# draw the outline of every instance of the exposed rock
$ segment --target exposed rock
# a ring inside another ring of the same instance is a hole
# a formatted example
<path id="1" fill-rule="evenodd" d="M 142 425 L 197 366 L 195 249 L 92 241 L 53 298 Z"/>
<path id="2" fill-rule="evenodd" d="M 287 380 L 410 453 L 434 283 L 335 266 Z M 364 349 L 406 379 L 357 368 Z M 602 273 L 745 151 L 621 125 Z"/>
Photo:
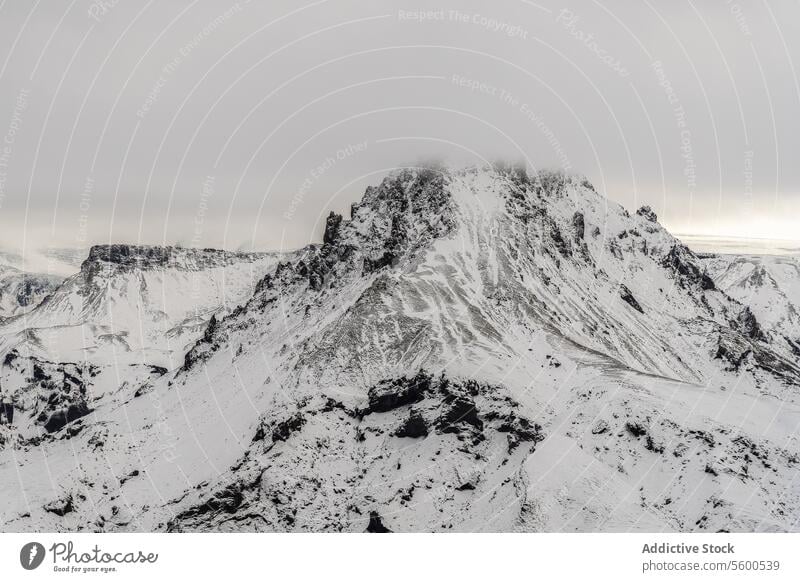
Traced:
<path id="1" fill-rule="evenodd" d="M 274 442 L 287 440 L 291 434 L 300 430 L 306 421 L 305 417 L 299 411 L 284 421 L 278 423 L 272 432 L 272 439 Z"/>
<path id="2" fill-rule="evenodd" d="M 432 376 L 420 371 L 415 377 L 409 379 L 405 377 L 395 380 L 385 380 L 370 389 L 368 393 L 368 405 L 363 411 L 364 415 L 376 412 L 387 412 L 402 406 L 419 402 L 424 396 L 425 391 L 430 389 Z"/>
<path id="3" fill-rule="evenodd" d="M 326 220 L 326 224 L 323 239 L 323 244 L 334 244 L 336 241 L 339 233 L 339 229 L 343 218 L 341 215 L 331 212 Z"/>
<path id="4" fill-rule="evenodd" d="M 637 210 L 636 214 L 642 217 L 651 222 L 655 223 L 658 219 L 656 213 L 652 210 L 650 206 L 642 206 Z"/>
<path id="5" fill-rule="evenodd" d="M 764 341 L 766 337 L 754 314 L 752 312 L 749 307 L 744 307 L 732 324 L 733 328 L 738 329 L 747 337 L 755 341 Z"/>
<path id="6" fill-rule="evenodd" d="M 738 338 L 730 334 L 724 333 L 719 334 L 717 350 L 713 358 L 722 360 L 728 363 L 730 371 L 739 371 L 744 361 L 752 352 L 750 345 L 742 341 Z"/>
<path id="7" fill-rule="evenodd" d="M 457 425 L 463 423 L 469 425 L 479 431 L 483 430 L 483 423 L 480 419 L 474 401 L 470 399 L 457 396 L 445 399 L 447 407 L 438 421 L 438 427 L 443 433 L 460 431 Z"/>
<path id="8" fill-rule="evenodd" d="M 233 252 L 215 249 L 199 249 L 168 246 L 158 246 L 119 244 L 110 244 L 106 245 L 95 245 L 90 248 L 88 256 L 81 266 L 81 272 L 90 273 L 105 265 L 121 268 L 134 268 L 139 270 L 156 269 L 163 269 L 169 267 L 175 267 L 188 270 L 197 270 L 217 266 L 223 266 L 241 260 L 251 261 L 263 257 L 258 253 L 249 253 Z"/>
<path id="9" fill-rule="evenodd" d="M 49 433 L 56 432 L 68 424 L 78 419 L 91 413 L 92 411 L 89 407 L 86 402 L 82 401 L 70 405 L 66 408 L 55 412 L 50 415 L 44 425 L 45 430 Z"/>
<path id="10" fill-rule="evenodd" d="M 133 470 L 126 475 L 120 478 L 119 482 L 121 487 L 123 485 L 132 478 L 136 477 L 140 475 L 140 471 L 137 469 L 138 470 Z"/>
<path id="11" fill-rule="evenodd" d="M 671 269 L 677 274 L 684 285 L 693 285 L 697 286 L 702 290 L 714 290 L 716 287 L 713 281 L 705 271 L 696 264 L 697 258 L 691 250 L 681 244 L 675 244 L 662 262 L 663 265 Z"/>
<path id="12" fill-rule="evenodd" d="M 573 217 L 573 226 L 575 230 L 575 234 L 576 238 L 582 240 L 585 236 L 585 219 L 583 213 L 576 211 Z"/>
<path id="13" fill-rule="evenodd" d="M 393 533 L 383 525 L 381 515 L 376 511 L 371 511 L 370 513 L 369 522 L 365 533 Z"/>
<path id="14" fill-rule="evenodd" d="M 571 245 L 563 236 L 559 227 L 549 216 L 545 223 L 550 239 L 560 255 L 566 258 L 572 255 Z"/>
<path id="15" fill-rule="evenodd" d="M 69 495 L 55 500 L 43 506 L 43 509 L 48 512 L 56 515 L 62 517 L 74 511 L 74 504 L 72 495 Z"/>
<path id="16" fill-rule="evenodd" d="M 408 417 L 398 429 L 394 433 L 396 437 L 417 438 L 422 438 L 428 435 L 429 430 L 425 419 L 417 412 L 412 410 Z"/>
<path id="17" fill-rule="evenodd" d="M 647 434 L 647 430 L 641 423 L 634 421 L 628 421 L 625 426 L 626 430 L 632 435 L 637 438 Z"/>
<path id="18" fill-rule="evenodd" d="M 191 523 L 199 519 L 206 519 L 223 514 L 234 515 L 242 508 L 245 502 L 245 495 L 246 491 L 258 490 L 261 480 L 260 475 L 250 482 L 238 481 L 231 483 L 217 491 L 206 501 L 181 512 L 167 524 L 166 531 L 183 531 L 183 524 Z"/>
<path id="19" fill-rule="evenodd" d="M 665 449 L 664 445 L 656 442 L 651 435 L 647 435 L 645 442 L 645 447 L 649 450 L 656 453 L 660 454 L 664 453 Z"/>
<path id="20" fill-rule="evenodd" d="M 632 293 L 628 287 L 624 285 L 620 285 L 619 289 L 620 297 L 633 308 L 637 311 L 643 314 L 644 311 L 638 301 L 634 297 Z"/>

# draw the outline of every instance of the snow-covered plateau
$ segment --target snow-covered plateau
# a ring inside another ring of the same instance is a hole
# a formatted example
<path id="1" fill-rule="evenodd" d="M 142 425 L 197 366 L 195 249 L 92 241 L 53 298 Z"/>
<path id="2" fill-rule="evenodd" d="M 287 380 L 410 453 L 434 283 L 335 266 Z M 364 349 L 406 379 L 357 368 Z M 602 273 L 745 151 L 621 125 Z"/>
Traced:
<path id="1" fill-rule="evenodd" d="M 48 291 L 44 299 L 0 322 L 3 390 L 15 396 L 15 429 L 0 428 L 0 517 L 4 531 L 646 531 L 800 531 L 800 363 L 800 265 L 797 258 L 696 254 L 665 230 L 646 206 L 632 214 L 603 196 L 582 177 L 508 167 L 453 169 L 431 167 L 396 170 L 353 205 L 349 218 L 330 214 L 322 242 L 284 255 L 118 245 L 94 246 L 78 272 Z"/>

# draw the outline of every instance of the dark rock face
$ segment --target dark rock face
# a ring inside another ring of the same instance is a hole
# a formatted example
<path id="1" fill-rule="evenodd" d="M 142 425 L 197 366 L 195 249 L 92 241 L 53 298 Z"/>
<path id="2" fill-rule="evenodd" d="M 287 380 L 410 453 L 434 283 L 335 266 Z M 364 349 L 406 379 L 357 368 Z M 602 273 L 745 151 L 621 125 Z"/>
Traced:
<path id="1" fill-rule="evenodd" d="M 399 428 L 395 431 L 394 435 L 398 437 L 411 438 L 425 438 L 429 433 L 429 428 L 424 418 L 417 412 L 412 410 L 408 417 Z"/>
<path id="2" fill-rule="evenodd" d="M 220 489 L 204 502 L 188 509 L 175 516 L 166 526 L 167 532 L 178 532 L 183 531 L 182 525 L 198 520 L 206 519 L 223 514 L 236 515 L 241 512 L 245 513 L 244 518 L 251 517 L 245 512 L 248 496 L 259 489 L 261 478 L 260 474 L 253 479 L 235 481 Z"/>
<path id="3" fill-rule="evenodd" d="M 790 347 L 792 351 L 795 356 L 800 358 L 800 340 L 793 340 L 788 337 L 784 337 L 785 340 Z"/>
<path id="4" fill-rule="evenodd" d="M 402 256 L 411 256 L 429 241 L 444 236 L 455 226 L 451 216 L 452 199 L 445 189 L 445 177 L 438 168 L 424 168 L 416 171 L 407 170 L 387 179 L 377 188 L 368 188 L 362 202 L 354 206 L 354 216 L 350 223 L 354 226 L 377 211 L 390 218 L 388 233 L 384 228 L 378 237 L 368 242 L 363 261 L 363 271 L 367 274 L 395 264 Z"/>
<path id="5" fill-rule="evenodd" d="M 383 525 L 381 515 L 376 511 L 371 511 L 368 525 L 365 533 L 393 533 Z"/>
<path id="6" fill-rule="evenodd" d="M 385 267 L 392 266 L 398 258 L 396 254 L 388 250 L 376 259 L 368 257 L 364 259 L 363 266 L 363 273 L 368 274 L 373 273 Z"/>
<path id="7" fill-rule="evenodd" d="M 0 314 L 0 320 L 13 316 L 28 310 L 44 301 L 61 283 L 63 279 L 60 277 L 46 274 L 28 273 L 20 271 L 14 268 L 8 268 L 0 267 L 0 296 L 4 309 Z"/>
<path id="8" fill-rule="evenodd" d="M 750 338 L 739 330 L 733 329 L 721 329 L 718 337 L 717 350 L 713 357 L 726 363 L 726 370 L 739 372 L 744 368 L 759 368 L 791 384 L 800 383 L 800 368 L 795 362 L 785 359 L 758 343 L 757 339 Z"/>
<path id="9" fill-rule="evenodd" d="M 431 388 L 432 376 L 420 372 L 414 377 L 409 379 L 405 377 L 399 379 L 382 381 L 368 391 L 368 406 L 362 411 L 364 415 L 377 412 L 387 412 L 406 405 L 416 403 L 423 399 L 425 392 Z"/>
<path id="10" fill-rule="evenodd" d="M 220 343 L 217 338 L 216 333 L 219 327 L 219 322 L 214 313 L 210 319 L 202 337 L 198 339 L 194 346 L 184 355 L 184 362 L 180 371 L 186 371 L 190 369 L 198 362 L 207 360 L 213 352 L 219 348 Z M 201 347 L 206 348 L 201 351 Z"/>
<path id="11" fill-rule="evenodd" d="M 665 450 L 664 445 L 655 441 L 651 435 L 647 435 L 645 442 L 645 448 L 650 451 L 659 454 L 663 454 Z"/>
<path id="12" fill-rule="evenodd" d="M 555 221 L 551 217 L 546 217 L 545 222 L 545 227 L 550 239 L 560 255 L 565 258 L 568 258 L 572 256 L 572 247 L 570 243 L 563 235 Z"/>
<path id="13" fill-rule="evenodd" d="M 333 212 L 328 216 L 322 245 L 310 245 L 298 260 L 279 263 L 274 272 L 267 275 L 258 283 L 248 306 L 263 310 L 276 301 L 282 292 L 305 285 L 312 291 L 320 292 L 346 278 L 359 275 L 368 275 L 412 258 L 434 240 L 448 235 L 455 227 L 455 212 L 452 199 L 445 187 L 445 174 L 440 168 L 428 167 L 397 171 L 388 177 L 377 187 L 368 187 L 361 202 L 353 204 L 350 221 Z M 204 360 L 219 342 L 215 336 L 224 334 L 224 326 L 220 325 L 213 332 L 211 338 L 203 338 L 187 353 L 183 371 L 189 370 L 196 362 Z M 244 314 L 247 310 L 243 308 L 233 312 L 226 320 L 230 321 Z M 111 253 L 116 259 L 123 260 L 126 255 L 124 251 Z M 112 251 L 96 250 L 95 255 L 104 256 Z"/>
<path id="14" fill-rule="evenodd" d="M 65 410 L 60 410 L 51 414 L 44 425 L 45 430 L 49 433 L 56 432 L 68 424 L 93 412 L 85 402 L 70 404 Z"/>
<path id="15" fill-rule="evenodd" d="M 41 294 L 47 292 L 53 288 L 45 282 L 32 278 L 26 277 L 23 282 L 23 283 L 17 290 L 16 300 L 19 305 L 25 307 L 29 306 L 36 300 L 35 298 Z"/>
<path id="16" fill-rule="evenodd" d="M 74 511 L 74 504 L 72 494 L 64 498 L 56 500 L 43 506 L 43 509 L 48 512 L 56 515 L 62 517 Z"/>
<path id="17" fill-rule="evenodd" d="M 459 395 L 448 395 L 445 399 L 446 408 L 444 414 L 439 418 L 438 425 L 439 429 L 444 433 L 460 431 L 458 425 L 463 423 L 472 427 L 478 431 L 482 431 L 484 426 L 478 415 L 474 401 Z"/>
<path id="18" fill-rule="evenodd" d="M 326 225 L 323 237 L 323 244 L 333 244 L 336 242 L 343 217 L 333 212 L 332 211 L 326 220 Z"/>
<path id="19" fill-rule="evenodd" d="M 758 367 L 777 377 L 782 379 L 788 383 L 794 385 L 800 384 L 800 369 L 796 362 L 787 360 L 770 350 L 758 345 L 753 345 L 753 353 L 755 362 Z"/>
<path id="20" fill-rule="evenodd" d="M 210 511 L 223 511 L 230 514 L 234 513 L 241 506 L 244 499 L 241 483 L 233 483 L 219 492 L 207 502 L 205 506 Z"/>
<path id="21" fill-rule="evenodd" d="M 286 420 L 279 423 L 277 425 L 272 432 L 272 439 L 274 442 L 279 441 L 286 441 L 292 433 L 299 431 L 305 423 L 306 421 L 303 415 L 298 412 Z"/>
<path id="22" fill-rule="evenodd" d="M 766 337 L 762 329 L 755 316 L 752 312 L 749 307 L 745 307 L 740 313 L 735 321 L 732 322 L 732 327 L 742 332 L 747 337 L 755 341 L 764 341 Z"/>
<path id="23" fill-rule="evenodd" d="M 714 356 L 715 359 L 719 359 L 727 362 L 729 371 L 740 371 L 742 365 L 745 360 L 752 352 L 749 346 L 738 338 L 729 334 L 721 334 L 718 341 L 717 351 Z"/>
<path id="24" fill-rule="evenodd" d="M 641 306 L 632 294 L 629 288 L 624 285 L 620 285 L 619 291 L 621 299 L 629 304 L 632 308 L 639 312 L 643 314 L 644 312 Z"/>
<path id="25" fill-rule="evenodd" d="M 692 251 L 683 245 L 675 245 L 663 260 L 662 264 L 677 274 L 682 286 L 697 286 L 702 290 L 714 290 L 716 287 L 713 281 L 704 270 L 697 266 L 696 262 L 697 258 Z"/>
<path id="26" fill-rule="evenodd" d="M 539 425 L 517 415 L 513 408 L 517 405 L 508 398 L 500 398 L 501 389 L 497 386 L 483 385 L 473 380 L 455 381 L 444 377 L 436 378 L 421 370 L 413 379 L 403 378 L 382 381 L 370 389 L 368 394 L 369 404 L 359 412 L 362 418 L 370 414 L 388 413 L 404 406 L 415 405 L 407 417 L 394 432 L 395 437 L 425 438 L 433 427 L 439 434 L 455 434 L 459 439 L 477 443 L 484 441 L 489 430 L 507 434 L 509 453 L 523 442 L 535 444 L 544 438 Z"/>
<path id="27" fill-rule="evenodd" d="M 212 341 L 215 330 L 216 331 L 218 324 L 215 314 L 212 314 L 203 336 L 204 341 L 208 342 Z"/>
<path id="28" fill-rule="evenodd" d="M 580 212 L 576 211 L 573 217 L 573 226 L 575 231 L 575 235 L 577 239 L 583 240 L 585 236 L 585 220 L 584 215 Z"/>
<path id="29" fill-rule="evenodd" d="M 643 425 L 638 422 L 634 421 L 628 421 L 625 426 L 627 431 L 633 436 L 638 438 L 647 434 L 647 430 Z"/>
<path id="30" fill-rule="evenodd" d="M 402 170 L 389 176 L 377 187 L 368 187 L 361 202 L 353 204 L 349 221 L 334 213 L 328 217 L 322 246 L 314 251 L 308 262 L 307 269 L 301 276 L 306 277 L 312 290 L 319 291 L 330 281 L 332 275 L 352 272 L 357 264 L 365 275 L 394 265 L 403 258 L 412 256 L 434 239 L 446 236 L 455 226 L 452 216 L 452 201 L 445 189 L 445 178 L 442 170 L 432 167 Z"/>
<path id="31" fill-rule="evenodd" d="M 87 383 L 99 373 L 99 368 L 89 364 L 79 364 L 67 362 L 52 362 L 32 356 L 22 356 L 13 349 L 5 357 L 5 365 L 23 376 L 24 388 L 15 392 L 15 407 L 22 414 L 27 414 L 35 418 L 35 423 L 41 426 L 49 433 L 57 432 L 65 426 L 89 414 L 91 410 L 88 405 Z"/>
<path id="32" fill-rule="evenodd" d="M 571 219 L 565 224 L 554 218 L 550 211 L 549 206 L 554 199 L 562 198 L 566 189 L 571 186 L 577 186 L 575 178 L 559 172 L 543 171 L 532 175 L 520 174 L 513 177 L 513 184 L 517 188 L 508 188 L 504 195 L 507 212 L 527 228 L 531 237 L 536 239 L 535 246 L 552 258 L 557 265 L 564 259 L 576 261 L 594 266 L 594 259 L 586 242 L 587 233 L 596 238 L 599 233 L 598 227 L 587 226 L 584 213 L 579 210 L 574 211 Z M 585 184 L 580 185 L 585 188 Z"/>
<path id="33" fill-rule="evenodd" d="M 155 266 L 166 266 L 173 251 L 172 247 L 144 246 L 138 245 L 112 244 L 110 245 L 96 245 L 91 247 L 86 261 L 90 263 L 104 262 L 124 266 L 140 267 L 144 265 Z"/>
<path id="34" fill-rule="evenodd" d="M 642 217 L 651 222 L 655 223 L 658 219 L 656 213 L 652 210 L 650 206 L 643 206 L 637 210 L 636 214 Z"/>
<path id="35" fill-rule="evenodd" d="M 541 426 L 533 423 L 526 418 L 521 417 L 514 413 L 505 417 L 497 430 L 500 432 L 508 433 L 508 439 L 509 451 L 512 451 L 523 442 L 534 443 L 541 441 L 544 437 Z"/>

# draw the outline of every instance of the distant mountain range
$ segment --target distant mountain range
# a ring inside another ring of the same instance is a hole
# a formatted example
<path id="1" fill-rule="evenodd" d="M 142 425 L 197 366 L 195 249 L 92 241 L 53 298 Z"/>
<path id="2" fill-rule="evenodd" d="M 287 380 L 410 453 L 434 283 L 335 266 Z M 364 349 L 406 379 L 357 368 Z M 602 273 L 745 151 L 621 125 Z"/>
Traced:
<path id="1" fill-rule="evenodd" d="M 664 229 L 647 206 L 632 214 L 602 196 L 583 177 L 509 167 L 455 169 L 430 167 L 398 170 L 367 191 L 348 216 L 329 215 L 322 243 L 283 255 L 117 245 L 93 247 L 78 272 L 50 291 L 39 305 L 0 324 L 0 350 L 6 363 L 2 386 L 15 392 L 19 421 L 16 431 L 2 430 L 0 509 L 6 531 L 797 531 L 800 515 L 797 426 L 800 422 L 797 305 L 800 280 L 797 259 L 699 255 Z"/>

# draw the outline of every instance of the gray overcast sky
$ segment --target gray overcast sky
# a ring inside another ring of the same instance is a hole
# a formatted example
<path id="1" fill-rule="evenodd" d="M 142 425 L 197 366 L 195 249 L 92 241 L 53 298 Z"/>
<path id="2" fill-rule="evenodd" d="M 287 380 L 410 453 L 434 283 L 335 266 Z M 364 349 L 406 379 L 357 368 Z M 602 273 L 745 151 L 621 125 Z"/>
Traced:
<path id="1" fill-rule="evenodd" d="M 260 249 L 297 247 L 319 237 L 320 222 L 330 209 L 344 210 L 389 169 L 432 156 L 458 164 L 480 163 L 484 159 L 525 160 L 535 167 L 565 167 L 588 176 L 599 190 L 630 208 L 650 203 L 673 232 L 795 239 L 800 208 L 800 87 L 800 5 L 795 1 L 683 0 L 442 2 L 256 1 L 151 0 L 61 1 L 5 0 L 0 7 L 0 242 L 14 247 L 71 246 L 112 241 Z"/>

